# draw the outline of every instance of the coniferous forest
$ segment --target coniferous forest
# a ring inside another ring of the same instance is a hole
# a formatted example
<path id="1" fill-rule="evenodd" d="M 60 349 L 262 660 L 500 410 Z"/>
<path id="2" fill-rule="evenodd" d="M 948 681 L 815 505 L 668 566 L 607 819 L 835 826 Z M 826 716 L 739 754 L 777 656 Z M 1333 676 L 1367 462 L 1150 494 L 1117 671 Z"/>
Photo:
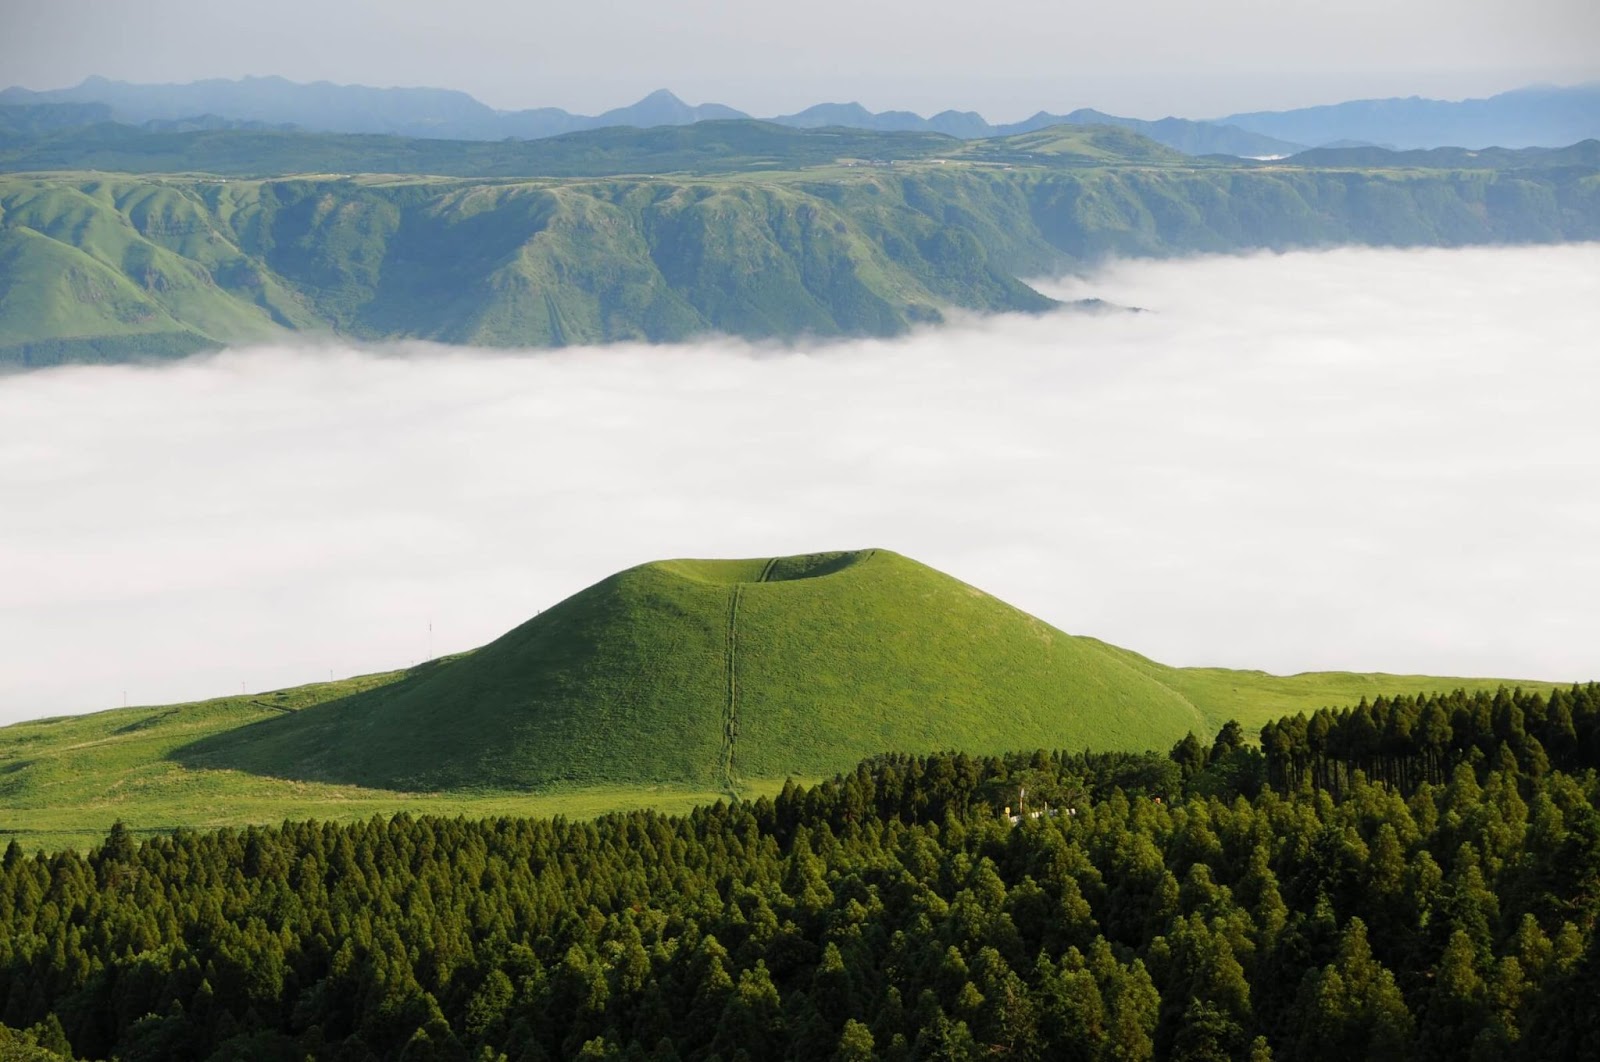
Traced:
<path id="1" fill-rule="evenodd" d="M 1401 698 L 1275 721 L 1252 743 L 1236 724 L 1148 755 L 1036 752 L 996 758 L 882 756 L 817 787 L 788 786 L 774 799 L 718 804 L 681 817 L 632 812 L 589 821 L 409 818 L 171 834 L 138 843 L 120 826 L 93 852 L 26 853 L 12 842 L 0 867 L 0 1057 L 163 1059 L 873 1059 L 1591 1059 L 1600 1057 L 1600 684 L 1550 691 Z"/>

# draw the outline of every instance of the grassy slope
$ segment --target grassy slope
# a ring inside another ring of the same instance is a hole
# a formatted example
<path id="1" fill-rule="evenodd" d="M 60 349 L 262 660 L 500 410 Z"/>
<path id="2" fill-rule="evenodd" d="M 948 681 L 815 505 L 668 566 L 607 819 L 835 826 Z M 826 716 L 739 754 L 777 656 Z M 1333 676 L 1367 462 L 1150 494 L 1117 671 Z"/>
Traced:
<path id="1" fill-rule="evenodd" d="M 0 728 L 0 828 L 36 845 L 87 844 L 119 816 L 142 830 L 239 824 L 295 817 L 349 818 L 406 809 L 460 814 L 588 814 L 634 806 L 681 808 L 712 799 L 731 784 L 745 797 L 771 791 L 786 774 L 819 778 L 884 749 L 1161 748 L 1191 728 L 1208 734 L 1230 717 L 1252 729 L 1281 714 L 1375 696 L 1455 688 L 1496 688 L 1503 680 L 1327 673 L 1280 677 L 1257 672 L 1170 668 L 1093 639 L 1070 637 L 967 586 L 897 555 L 880 552 L 853 566 L 837 555 L 766 562 L 666 562 L 619 573 L 476 652 L 400 672 L 187 705 L 124 709 Z M 733 713 L 729 707 L 728 618 L 735 589 Z"/>
<path id="2" fill-rule="evenodd" d="M 1549 683 L 1505 678 L 1471 678 L 1344 672 L 1307 672 L 1284 677 L 1260 671 L 1213 668 L 1176 668 L 1154 662 L 1129 650 L 1107 645 L 1106 650 L 1116 655 L 1134 669 L 1155 679 L 1193 705 L 1204 721 L 1205 732 L 1210 734 L 1231 718 L 1242 723 L 1252 732 L 1265 722 L 1289 714 L 1353 705 L 1363 698 L 1417 694 L 1458 689 L 1494 691 L 1502 687 L 1542 688 Z"/>
<path id="3" fill-rule="evenodd" d="M 282 285 L 257 266 L 225 234 L 222 219 L 187 188 L 144 182 L 86 180 L 77 182 L 27 181 L 0 183 L 0 349 L 26 344 L 85 352 L 72 360 L 95 360 L 96 351 L 115 359 L 119 341 L 137 354 L 185 353 L 222 341 L 250 341 L 282 334 L 285 327 L 313 324 L 313 317 Z"/>
<path id="4" fill-rule="evenodd" d="M 1047 131 L 973 144 L 942 163 L 931 158 L 894 167 L 821 165 L 792 172 L 489 182 L 436 178 L 297 178 L 240 181 L 71 174 L 0 177 L 0 363 L 34 365 L 158 354 L 271 337 L 289 329 L 332 331 L 360 338 L 418 337 L 483 345 L 554 345 L 635 339 L 668 341 L 716 330 L 751 337 L 896 333 L 951 306 L 980 310 L 1032 310 L 1050 304 L 1015 279 L 1110 254 L 1153 255 L 1338 244 L 1433 245 L 1600 238 L 1600 174 L 1580 166 L 1542 170 L 1363 170 L 1197 164 L 1135 137 Z"/>
<path id="5" fill-rule="evenodd" d="M 827 774 L 874 752 L 958 748 L 977 753 L 1039 747 L 1149 748 L 1202 723 L 1200 717 L 1180 696 L 1126 665 L 1094 641 L 1068 636 L 993 597 L 897 554 L 882 550 L 822 578 L 768 580 L 740 587 L 736 626 L 737 738 L 734 748 L 734 775 Z"/>
<path id="6" fill-rule="evenodd" d="M 0 847 L 12 836 L 28 847 L 85 846 L 102 837 L 112 822 L 121 817 L 139 832 L 161 832 L 180 827 L 205 828 L 308 818 L 345 820 L 402 811 L 483 817 L 503 815 L 562 815 L 582 817 L 645 806 L 677 811 L 717 799 L 719 791 L 672 785 L 550 787 L 540 792 L 403 792 L 356 786 L 287 781 L 240 771 L 189 767 L 171 757 L 175 751 L 197 740 L 407 677 L 403 671 L 268 693 L 171 706 L 135 707 L 0 727 Z M 779 780 L 752 784 L 751 795 L 777 790 Z"/>

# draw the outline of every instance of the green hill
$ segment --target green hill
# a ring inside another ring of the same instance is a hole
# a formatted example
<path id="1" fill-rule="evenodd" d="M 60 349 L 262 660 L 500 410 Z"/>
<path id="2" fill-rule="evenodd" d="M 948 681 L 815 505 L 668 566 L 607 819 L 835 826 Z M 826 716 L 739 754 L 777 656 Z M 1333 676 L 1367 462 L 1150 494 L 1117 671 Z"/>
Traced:
<path id="1" fill-rule="evenodd" d="M 973 588 L 897 554 L 875 550 L 768 560 L 662 562 L 630 569 L 577 594 L 482 649 L 402 683 L 237 730 L 184 751 L 185 763 L 316 781 L 416 790 L 468 787 L 535 788 L 557 784 L 671 783 L 736 788 L 740 778 L 828 775 L 877 752 L 959 748 L 979 753 L 1038 747 L 1147 748 L 1205 724 L 1194 705 L 1094 641 L 1069 637 Z"/>
<path id="2" fill-rule="evenodd" d="M 1168 150 L 1123 131 L 1087 126 L 966 144 L 962 154 L 892 166 L 845 162 L 786 172 L 692 176 L 490 181 L 416 177 L 306 177 L 260 180 L 72 174 L 0 176 L 0 367 L 155 358 L 306 332 L 365 340 L 416 338 L 483 346 L 543 346 L 635 340 L 675 341 L 714 331 L 750 338 L 894 334 L 941 318 L 943 310 L 1038 311 L 1055 305 L 1019 280 L 1101 258 L 1359 243 L 1414 246 L 1600 239 L 1600 179 L 1580 165 L 1543 170 L 1367 170 L 1173 164 Z"/>
<path id="3" fill-rule="evenodd" d="M 786 776 L 819 779 L 882 751 L 1166 748 L 1188 731 L 1209 735 L 1230 717 L 1253 729 L 1283 714 L 1385 695 L 1516 685 L 1505 680 L 1324 673 L 1279 677 L 1258 672 L 1171 668 L 1094 639 L 1068 635 L 971 587 L 888 550 L 741 561 L 671 561 L 643 565 L 605 579 L 478 650 L 404 671 L 192 704 L 122 709 L 0 727 L 0 834 L 18 835 L 29 845 L 86 844 L 119 817 L 140 831 L 278 821 L 288 817 L 352 818 L 404 809 L 476 816 L 522 813 L 585 815 L 640 805 L 679 809 L 734 791 L 746 797 L 776 790 Z"/>

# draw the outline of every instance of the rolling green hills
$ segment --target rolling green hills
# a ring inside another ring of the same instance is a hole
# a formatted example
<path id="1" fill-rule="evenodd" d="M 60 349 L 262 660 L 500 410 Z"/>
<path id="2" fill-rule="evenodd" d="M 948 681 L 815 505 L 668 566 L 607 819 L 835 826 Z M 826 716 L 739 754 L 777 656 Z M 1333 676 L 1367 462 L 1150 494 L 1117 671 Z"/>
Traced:
<path id="1" fill-rule="evenodd" d="M 1600 172 L 1594 167 L 1460 169 L 1197 165 L 1124 129 L 1056 128 L 992 141 L 955 143 L 965 154 L 879 165 L 853 159 L 784 172 L 594 178 L 475 180 L 428 177 L 296 177 L 241 180 L 72 173 L 0 176 L 0 367 L 157 358 L 300 333 L 368 340 L 415 338 L 485 346 L 545 346 L 630 340 L 675 341 L 714 331 L 750 338 L 893 334 L 940 319 L 944 310 L 1037 311 L 1054 305 L 1019 280 L 1115 255 L 1154 255 L 1358 244 L 1414 246 L 1600 239 Z M 616 130 L 584 135 L 639 146 Z M 634 135 L 685 135 L 671 128 Z"/>
<path id="2" fill-rule="evenodd" d="M 748 796 L 774 791 L 786 776 L 817 779 L 883 751 L 1165 748 L 1188 731 L 1210 734 L 1231 717 L 1252 729 L 1271 717 L 1375 696 L 1456 688 L 1495 689 L 1506 680 L 1325 673 L 1278 677 L 1258 672 L 1172 668 L 1093 639 L 1067 635 L 959 581 L 887 550 L 738 561 L 670 561 L 642 565 L 603 580 L 478 650 L 401 672 L 184 705 L 124 709 L 0 727 L 0 829 L 34 845 L 88 843 L 119 817 L 143 831 L 269 821 L 306 815 L 343 819 L 407 809 L 459 814 L 562 813 L 580 815 L 636 806 L 685 807 L 730 792 Z"/>

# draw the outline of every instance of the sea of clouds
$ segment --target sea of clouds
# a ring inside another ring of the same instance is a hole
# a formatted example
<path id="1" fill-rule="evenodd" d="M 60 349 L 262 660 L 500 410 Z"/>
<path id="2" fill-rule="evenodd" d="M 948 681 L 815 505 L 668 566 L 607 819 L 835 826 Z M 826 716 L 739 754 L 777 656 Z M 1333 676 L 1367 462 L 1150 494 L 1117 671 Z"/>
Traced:
<path id="1" fill-rule="evenodd" d="M 733 342 L 509 353 L 414 345 L 367 351 L 335 346 L 248 348 L 160 367 L 70 368 L 0 377 L 0 721 L 264 689 L 394 667 L 483 643 L 598 578 L 635 563 L 672 556 L 750 556 L 869 546 L 896 549 L 990 591 L 1068 631 L 1095 635 L 1169 663 L 1293 670 L 1349 669 L 1567 680 L 1600 678 L 1600 244 L 1558 247 L 1408 251 L 1370 249 L 1114 264 L 1087 277 L 1040 285 L 1066 298 L 1094 296 L 1149 312 L 969 318 L 900 339 L 762 347 Z"/>

